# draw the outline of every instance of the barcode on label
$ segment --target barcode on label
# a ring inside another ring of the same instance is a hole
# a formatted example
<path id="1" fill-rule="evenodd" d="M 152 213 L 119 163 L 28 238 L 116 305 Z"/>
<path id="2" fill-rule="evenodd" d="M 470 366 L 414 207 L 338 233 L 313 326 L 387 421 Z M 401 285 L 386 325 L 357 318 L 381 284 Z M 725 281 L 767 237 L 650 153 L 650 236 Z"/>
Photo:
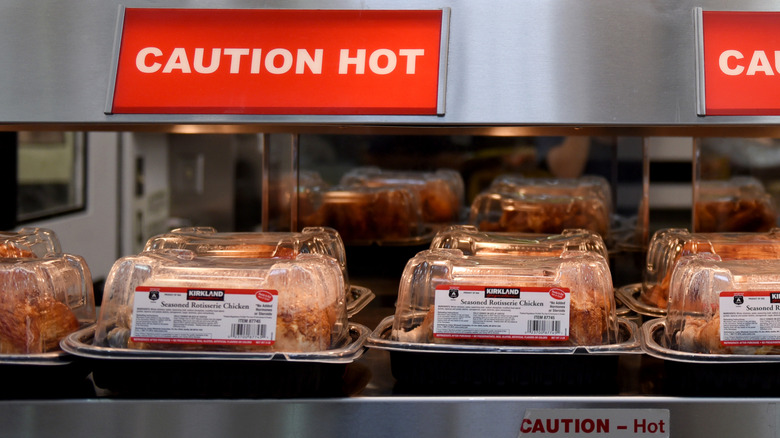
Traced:
<path id="1" fill-rule="evenodd" d="M 231 324 L 231 338 L 255 338 L 259 337 L 262 338 L 266 336 L 267 324 Z"/>
<path id="2" fill-rule="evenodd" d="M 529 320 L 527 330 L 528 333 L 556 333 L 560 332 L 561 326 L 561 321 L 553 320 Z"/>

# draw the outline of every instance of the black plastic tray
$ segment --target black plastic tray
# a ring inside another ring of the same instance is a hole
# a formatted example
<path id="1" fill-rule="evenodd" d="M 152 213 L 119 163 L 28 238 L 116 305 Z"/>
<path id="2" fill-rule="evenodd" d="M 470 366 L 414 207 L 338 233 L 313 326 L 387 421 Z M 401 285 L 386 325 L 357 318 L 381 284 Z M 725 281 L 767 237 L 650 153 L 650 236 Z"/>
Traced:
<path id="1" fill-rule="evenodd" d="M 165 352 L 147 351 L 140 352 L 90 346 L 95 329 L 83 330 L 65 339 L 62 344 L 63 348 L 75 355 L 82 354 L 81 359 L 88 364 L 95 385 L 113 397 L 198 398 L 259 398 L 326 397 L 345 396 L 360 389 L 353 387 L 352 383 L 367 380 L 352 377 L 348 378 L 348 366 L 361 356 L 364 350 L 363 345 L 369 330 L 362 325 L 350 323 L 350 339 L 342 354 L 335 354 L 330 358 L 314 354 L 309 361 L 304 353 L 282 355 L 276 354 L 254 355 L 250 353 L 223 355 L 201 352 L 186 354 L 169 354 Z"/>
<path id="2" fill-rule="evenodd" d="M 642 290 L 642 283 L 632 283 L 616 289 L 616 298 L 631 310 L 642 316 L 644 320 L 653 319 L 658 317 L 662 317 L 666 315 L 666 309 L 662 309 L 658 307 L 642 302 L 640 298 Z"/>
<path id="3" fill-rule="evenodd" d="M 661 360 L 663 364 L 662 382 L 658 386 L 661 393 L 678 396 L 723 397 L 780 397 L 780 356 L 757 356 L 689 353 L 675 350 L 664 345 L 663 337 L 665 326 L 665 318 L 657 318 L 644 323 L 642 327 L 643 348 L 646 353 Z"/>
<path id="4" fill-rule="evenodd" d="M 85 397 L 94 396 L 95 392 L 92 383 L 88 380 L 89 370 L 88 366 L 80 359 L 60 351 L 47 353 L 26 355 L 0 355 L 0 372 L 4 377 L 0 386 L 0 399 L 39 399 Z"/>
<path id="5" fill-rule="evenodd" d="M 401 394 L 482 395 L 608 395 L 618 393 L 620 386 L 619 359 L 624 355 L 641 353 L 637 327 L 632 321 L 620 319 L 620 344 L 592 348 L 570 347 L 558 348 L 474 346 L 430 344 L 413 344 L 388 340 L 392 324 L 392 317 L 387 317 L 369 337 L 368 347 L 389 350 L 392 374 L 396 381 L 394 392 Z"/>

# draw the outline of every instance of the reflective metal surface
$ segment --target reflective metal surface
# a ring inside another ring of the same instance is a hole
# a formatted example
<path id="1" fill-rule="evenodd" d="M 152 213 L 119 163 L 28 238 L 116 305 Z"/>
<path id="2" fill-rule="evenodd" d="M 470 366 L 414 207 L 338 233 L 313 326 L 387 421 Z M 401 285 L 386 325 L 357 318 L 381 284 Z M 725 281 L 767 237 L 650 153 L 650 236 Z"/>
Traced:
<path id="1" fill-rule="evenodd" d="M 778 399 L 683 399 L 668 397 L 629 397 L 619 398 L 597 397 L 568 398 L 554 397 L 507 397 L 485 398 L 457 397 L 433 397 L 411 400 L 406 397 L 384 398 L 369 397 L 348 399 L 211 401 L 205 400 L 107 400 L 0 402 L 0 417 L 4 436 L 46 437 L 61 436 L 64 430 L 69 437 L 127 437 L 131 436 L 200 437 L 237 437 L 256 436 L 291 437 L 397 437 L 412 436 L 435 437 L 478 437 L 517 438 L 524 415 L 528 409 L 637 409 L 669 409 L 669 436 L 702 437 L 775 437 L 779 414 Z"/>
<path id="2" fill-rule="evenodd" d="M 443 126 L 476 127 L 493 126 L 642 127 L 662 130 L 668 127 L 730 125 L 772 125 L 780 122 L 780 117 L 697 117 L 695 6 L 706 10 L 735 9 L 733 1 L 656 0 L 643 2 L 558 0 L 539 2 L 495 1 L 488 4 L 472 0 L 342 0 L 329 2 L 327 8 L 450 8 L 450 40 L 447 75 L 445 116 L 348 116 L 108 115 L 103 113 L 110 80 L 118 0 L 57 2 L 12 0 L 0 6 L 0 58 L 6 60 L 0 66 L 0 119 L 8 129 L 32 122 L 44 127 L 71 124 L 99 125 L 113 129 L 135 123 L 131 129 L 171 128 L 177 124 L 257 125 L 275 125 L 275 129 L 316 130 L 320 127 L 361 125 L 361 130 L 385 126 Z M 132 0 L 121 3 L 128 7 L 249 8 L 314 8 L 323 6 L 312 0 L 271 1 L 195 0 L 177 4 Z M 740 1 L 739 10 L 779 10 L 780 6 L 773 0 Z"/>

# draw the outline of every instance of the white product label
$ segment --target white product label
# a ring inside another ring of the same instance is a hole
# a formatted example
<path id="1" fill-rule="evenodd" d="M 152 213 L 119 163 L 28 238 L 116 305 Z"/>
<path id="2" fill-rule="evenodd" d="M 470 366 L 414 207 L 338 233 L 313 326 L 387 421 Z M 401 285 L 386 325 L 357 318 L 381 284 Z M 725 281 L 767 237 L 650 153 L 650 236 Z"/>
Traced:
<path id="1" fill-rule="evenodd" d="M 728 291 L 719 294 L 720 314 L 720 335 L 721 343 L 728 346 L 743 345 L 751 346 L 770 345 L 780 345 L 780 291 L 744 291 L 740 292 Z"/>
<path id="2" fill-rule="evenodd" d="M 434 336 L 438 338 L 533 340 L 549 340 L 558 341 L 569 340 L 570 291 L 565 288 L 546 288 L 443 285 L 435 288 Z"/>
<path id="3" fill-rule="evenodd" d="M 131 336 L 133 342 L 162 343 L 240 345 L 271 345 L 275 342 L 278 296 L 278 292 L 274 290 L 139 286 L 135 290 Z"/>

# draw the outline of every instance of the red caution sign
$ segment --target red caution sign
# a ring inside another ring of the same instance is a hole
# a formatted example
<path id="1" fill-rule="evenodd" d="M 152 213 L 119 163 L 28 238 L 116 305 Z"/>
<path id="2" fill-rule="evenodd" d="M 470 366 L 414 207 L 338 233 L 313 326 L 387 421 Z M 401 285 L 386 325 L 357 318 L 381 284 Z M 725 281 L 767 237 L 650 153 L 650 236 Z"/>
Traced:
<path id="1" fill-rule="evenodd" d="M 703 11 L 701 17 L 703 56 L 704 94 L 704 115 L 780 115 L 780 12 L 739 12 Z"/>
<path id="2" fill-rule="evenodd" d="M 274 10 L 242 9 L 228 10 L 127 8 L 122 18 L 115 81 L 106 112 L 134 114 L 240 114 L 436 115 L 444 112 L 439 104 L 446 53 L 445 15 L 443 10 Z"/>

